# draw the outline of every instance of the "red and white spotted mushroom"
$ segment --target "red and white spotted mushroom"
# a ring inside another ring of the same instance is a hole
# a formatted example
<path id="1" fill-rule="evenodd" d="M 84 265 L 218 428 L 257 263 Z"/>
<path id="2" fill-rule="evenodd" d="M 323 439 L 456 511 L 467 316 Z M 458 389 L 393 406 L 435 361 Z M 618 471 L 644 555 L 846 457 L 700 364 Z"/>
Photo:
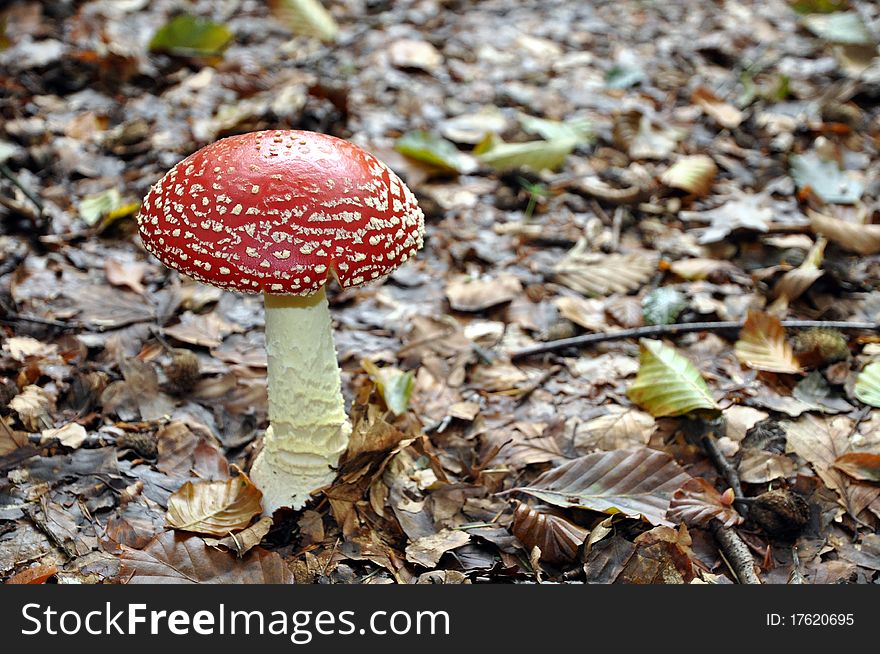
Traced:
<path id="1" fill-rule="evenodd" d="M 146 195 L 137 221 L 144 247 L 166 265 L 202 282 L 233 291 L 264 294 L 266 345 L 268 360 L 269 423 L 262 450 L 252 466 L 251 477 L 264 494 L 264 509 L 268 514 L 280 507 L 300 508 L 311 492 L 332 482 L 340 454 L 345 450 L 352 429 L 345 412 L 325 284 L 332 273 L 342 287 L 352 287 L 385 277 L 414 254 L 423 244 L 424 219 L 412 193 L 388 167 L 366 151 L 346 141 L 318 133 L 299 131 L 263 131 L 225 138 L 194 153 L 173 167 Z"/>

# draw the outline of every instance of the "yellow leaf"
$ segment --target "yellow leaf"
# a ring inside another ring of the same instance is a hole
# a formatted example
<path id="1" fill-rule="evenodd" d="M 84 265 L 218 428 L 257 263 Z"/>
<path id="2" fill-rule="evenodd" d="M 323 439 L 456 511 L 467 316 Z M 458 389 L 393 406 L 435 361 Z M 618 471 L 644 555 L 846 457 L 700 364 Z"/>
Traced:
<path id="1" fill-rule="evenodd" d="M 674 349 L 656 340 L 640 339 L 640 367 L 636 379 L 627 392 L 632 401 L 655 417 L 678 416 L 700 410 L 717 411 L 717 406 L 704 379 L 691 361 Z"/>
<path id="2" fill-rule="evenodd" d="M 756 370 L 780 373 L 797 373 L 801 371 L 801 367 L 795 357 L 791 346 L 786 339 L 784 329 L 779 319 L 767 313 L 751 311 L 740 333 L 739 339 L 735 345 L 735 353 L 740 362 Z"/>

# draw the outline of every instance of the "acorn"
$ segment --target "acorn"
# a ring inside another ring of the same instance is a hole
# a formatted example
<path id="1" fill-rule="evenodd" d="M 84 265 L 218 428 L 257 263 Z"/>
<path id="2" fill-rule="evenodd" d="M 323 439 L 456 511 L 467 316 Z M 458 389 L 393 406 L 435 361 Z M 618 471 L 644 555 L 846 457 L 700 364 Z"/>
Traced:
<path id="1" fill-rule="evenodd" d="M 810 508 L 807 502 L 799 495 L 790 491 L 782 489 L 768 491 L 755 498 L 749 500 L 749 517 L 766 533 L 771 536 L 788 540 L 794 540 L 810 520 Z"/>
<path id="2" fill-rule="evenodd" d="M 116 438 L 116 444 L 117 448 L 122 449 L 128 448 L 132 450 L 142 457 L 148 459 L 155 459 L 158 453 L 157 439 L 153 434 L 137 432 L 126 432 Z"/>
<path id="3" fill-rule="evenodd" d="M 182 348 L 175 348 L 171 350 L 171 361 L 163 367 L 169 383 L 173 390 L 179 393 L 184 393 L 190 391 L 200 377 L 200 365 L 197 356 L 190 350 Z"/>
<path id="4" fill-rule="evenodd" d="M 826 328 L 811 328 L 798 333 L 793 338 L 793 348 L 801 364 L 810 367 L 821 367 L 839 361 L 847 359 L 850 354 L 849 345 L 846 338 L 840 331 Z"/>

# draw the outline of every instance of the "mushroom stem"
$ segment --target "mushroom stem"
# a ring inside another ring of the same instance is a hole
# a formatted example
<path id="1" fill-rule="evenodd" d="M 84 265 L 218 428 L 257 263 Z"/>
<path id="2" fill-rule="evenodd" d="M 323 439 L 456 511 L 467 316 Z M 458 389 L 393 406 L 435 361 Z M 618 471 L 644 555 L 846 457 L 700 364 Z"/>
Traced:
<path id="1" fill-rule="evenodd" d="M 263 448 L 252 466 L 251 477 L 263 494 L 263 508 L 268 515 L 280 507 L 300 508 L 307 500 L 311 492 L 332 482 L 336 473 L 334 469 L 348 442 L 352 428 L 346 416 L 328 303 L 324 287 L 311 296 L 264 295 L 266 348 L 268 357 L 268 412 L 270 425 L 266 431 Z"/>

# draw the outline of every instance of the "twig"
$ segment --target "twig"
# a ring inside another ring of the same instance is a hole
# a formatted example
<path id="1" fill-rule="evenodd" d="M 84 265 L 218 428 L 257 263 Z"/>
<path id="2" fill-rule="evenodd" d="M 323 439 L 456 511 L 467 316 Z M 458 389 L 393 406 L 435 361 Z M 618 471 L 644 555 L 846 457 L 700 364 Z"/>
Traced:
<path id="1" fill-rule="evenodd" d="M 516 359 L 571 347 L 579 347 L 604 342 L 632 338 L 673 335 L 704 331 L 741 330 L 745 321 L 715 321 L 711 322 L 681 323 L 665 325 L 654 325 L 606 332 L 585 334 L 573 337 L 541 343 L 511 352 L 510 359 Z M 798 320 L 780 321 L 783 327 L 796 329 L 819 328 L 846 330 L 862 330 L 875 331 L 880 330 L 880 323 L 867 322 Z"/>
<path id="2" fill-rule="evenodd" d="M 726 560 L 741 584 L 762 584 L 756 573 L 754 560 L 747 545 L 733 529 L 725 528 L 718 520 L 713 520 L 710 525 L 713 533 L 719 545 Z"/>
<path id="3" fill-rule="evenodd" d="M 711 433 L 707 433 L 703 438 L 701 442 L 706 452 L 719 472 L 723 475 L 729 486 L 733 489 L 735 498 L 741 501 L 744 497 L 738 473 L 736 469 L 719 449 L 716 441 Z M 741 513 L 748 513 L 742 508 L 736 509 Z"/>
<path id="4" fill-rule="evenodd" d="M 5 164 L 0 164 L 0 174 L 9 181 L 24 194 L 25 197 L 34 205 L 37 210 L 37 219 L 42 218 L 44 211 L 44 207 L 40 199 L 31 191 L 22 184 Z"/>

